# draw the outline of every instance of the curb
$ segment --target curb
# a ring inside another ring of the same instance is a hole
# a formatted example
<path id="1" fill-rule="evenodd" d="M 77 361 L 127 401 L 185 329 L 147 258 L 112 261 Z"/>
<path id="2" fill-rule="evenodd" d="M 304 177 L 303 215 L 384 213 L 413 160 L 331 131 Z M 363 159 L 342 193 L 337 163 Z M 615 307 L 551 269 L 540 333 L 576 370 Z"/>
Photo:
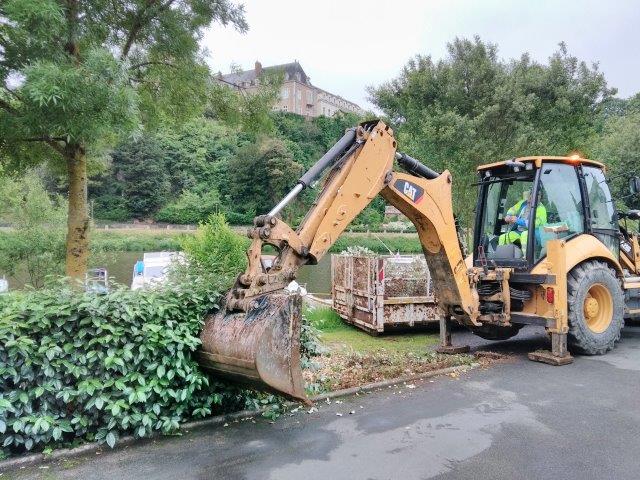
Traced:
<path id="1" fill-rule="evenodd" d="M 341 390 L 321 394 L 310 398 L 314 402 L 348 396 L 398 384 L 457 372 L 464 373 L 479 366 L 479 363 L 474 362 L 468 365 L 453 366 L 417 374 L 405 376 Z M 88 443 L 77 447 L 58 449 L 47 455 L 39 453 L 18 457 L 0 461 L 0 471 L 41 463 L 53 460 L 71 458 L 87 453 L 95 452 L 102 449 L 103 445 L 96 443 Z M 234 421 L 253 417 L 267 411 L 269 407 L 265 407 L 257 410 L 245 410 L 217 416 L 202 420 L 187 422 L 180 425 L 180 430 L 185 432 L 223 424 Z M 139 442 L 167 436 L 157 432 L 145 438 L 137 438 L 131 435 L 121 437 L 114 448 L 107 451 L 111 452 Z M 299 402 L 288 401 L 284 403 L 288 407 L 301 404 Z"/>

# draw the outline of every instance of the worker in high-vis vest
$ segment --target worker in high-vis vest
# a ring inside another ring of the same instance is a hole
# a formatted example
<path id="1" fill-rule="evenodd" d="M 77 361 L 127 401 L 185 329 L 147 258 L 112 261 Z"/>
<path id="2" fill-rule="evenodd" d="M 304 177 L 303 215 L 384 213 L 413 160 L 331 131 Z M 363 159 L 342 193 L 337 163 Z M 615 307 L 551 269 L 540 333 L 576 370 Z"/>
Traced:
<path id="1" fill-rule="evenodd" d="M 512 225 L 511 230 L 499 236 L 499 245 L 514 244 L 519 244 L 524 254 L 526 251 L 528 237 L 529 219 L 529 214 L 531 205 L 531 191 L 525 191 L 523 194 L 523 199 L 518 202 L 509 209 L 504 219 L 505 223 Z M 534 227 L 539 227 L 544 226 L 547 222 L 547 210 L 540 200 L 543 191 L 539 191 L 538 198 L 538 204 L 535 214 L 535 223 Z"/>

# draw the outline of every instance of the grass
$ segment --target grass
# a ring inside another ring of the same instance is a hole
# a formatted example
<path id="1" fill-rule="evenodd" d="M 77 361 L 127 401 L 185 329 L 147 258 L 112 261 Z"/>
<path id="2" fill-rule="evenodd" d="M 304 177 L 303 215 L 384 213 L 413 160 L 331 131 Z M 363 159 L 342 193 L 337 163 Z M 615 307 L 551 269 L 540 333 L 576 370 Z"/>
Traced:
<path id="1" fill-rule="evenodd" d="M 436 353 L 432 347 L 440 340 L 437 332 L 418 332 L 402 334 L 391 334 L 374 337 L 346 323 L 330 308 L 307 309 L 305 314 L 314 326 L 320 330 L 320 340 L 327 349 L 326 353 L 314 359 L 315 367 L 304 371 L 307 390 L 314 394 L 359 386 L 389 379 L 397 379 L 404 376 L 420 374 L 458 365 L 467 365 L 473 362 L 473 357 L 468 355 L 444 355 Z"/>
<path id="2" fill-rule="evenodd" d="M 419 332 L 373 336 L 361 330 L 346 323 L 330 308 L 306 309 L 305 314 L 312 324 L 321 331 L 322 342 L 331 349 L 348 349 L 362 354 L 379 352 L 383 350 L 390 354 L 405 354 L 409 353 L 420 355 L 425 353 L 426 347 L 436 345 L 440 339 L 437 330 L 429 332 Z"/>

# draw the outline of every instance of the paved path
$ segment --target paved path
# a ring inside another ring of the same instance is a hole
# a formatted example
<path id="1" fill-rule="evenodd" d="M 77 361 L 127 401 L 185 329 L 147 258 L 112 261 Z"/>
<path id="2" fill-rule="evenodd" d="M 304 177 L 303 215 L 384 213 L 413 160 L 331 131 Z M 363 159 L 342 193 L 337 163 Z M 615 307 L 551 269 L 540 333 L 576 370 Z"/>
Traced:
<path id="1" fill-rule="evenodd" d="M 94 455 L 41 469 L 36 467 L 5 474 L 4 478 L 37 479 L 262 479 L 288 480 L 431 479 L 639 479 L 640 475 L 640 327 L 626 327 L 622 343 L 614 352 L 602 357 L 578 357 L 572 366 L 554 367 L 527 361 L 525 353 L 544 344 L 544 334 L 528 328 L 510 341 L 493 344 L 474 339 L 475 348 L 515 352 L 515 360 L 468 373 L 459 378 L 442 377 L 408 388 L 394 388 L 346 399 L 340 404 L 321 404 L 319 412 L 283 418 L 272 424 L 265 420 L 249 421 L 140 444 L 126 449 Z M 454 335 L 454 340 L 467 339 L 467 334 Z"/>

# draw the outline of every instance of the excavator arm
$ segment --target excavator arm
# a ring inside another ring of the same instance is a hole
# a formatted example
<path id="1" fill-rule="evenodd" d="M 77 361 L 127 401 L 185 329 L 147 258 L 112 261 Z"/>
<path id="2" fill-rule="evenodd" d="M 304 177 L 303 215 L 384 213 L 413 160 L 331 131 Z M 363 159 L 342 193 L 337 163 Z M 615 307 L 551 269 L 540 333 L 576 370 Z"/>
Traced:
<path id="1" fill-rule="evenodd" d="M 414 159 L 396 151 L 397 144 L 391 129 L 381 121 L 371 121 L 349 130 L 298 182 L 295 188 L 268 214 L 256 218 L 248 234 L 252 241 L 248 254 L 248 265 L 226 297 L 220 311 L 207 317 L 201 339 L 200 363 L 204 367 L 215 372 L 271 389 L 297 399 L 306 400 L 301 375 L 299 345 L 301 310 L 301 297 L 285 290 L 303 264 L 317 264 L 352 221 L 379 194 L 404 214 L 416 227 L 440 306 L 447 315 L 455 315 L 471 325 L 478 325 L 478 297 L 470 283 L 452 211 L 451 175 L 448 171 L 438 174 Z M 317 180 L 327 168 L 329 172 L 317 199 L 296 231 L 277 216 L 281 210 L 298 194 Z M 279 253 L 269 267 L 264 264 L 262 254 L 264 245 L 274 246 Z M 409 173 L 393 172 L 394 159 Z"/>

